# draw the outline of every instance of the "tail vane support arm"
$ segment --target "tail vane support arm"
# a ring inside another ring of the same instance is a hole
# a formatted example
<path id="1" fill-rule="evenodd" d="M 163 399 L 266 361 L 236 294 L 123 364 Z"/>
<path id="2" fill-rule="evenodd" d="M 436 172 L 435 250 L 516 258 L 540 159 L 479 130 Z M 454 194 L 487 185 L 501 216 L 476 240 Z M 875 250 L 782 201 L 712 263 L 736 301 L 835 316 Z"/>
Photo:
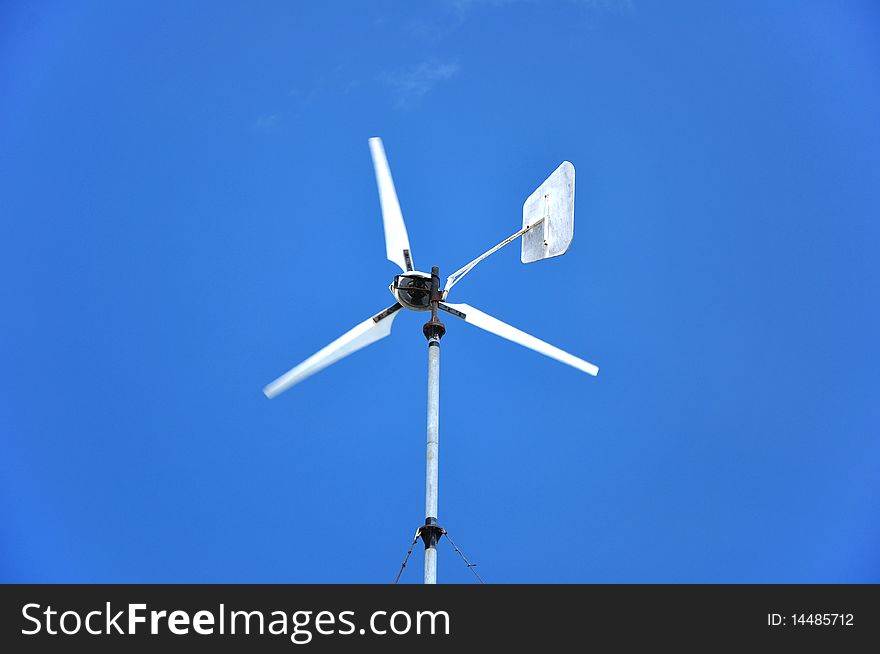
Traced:
<path id="1" fill-rule="evenodd" d="M 444 299 L 448 294 L 449 290 L 464 276 L 479 263 L 505 246 L 528 232 L 535 227 L 543 223 L 546 219 L 540 218 L 517 232 L 495 246 L 486 252 L 451 274 L 447 279 L 443 292 Z"/>

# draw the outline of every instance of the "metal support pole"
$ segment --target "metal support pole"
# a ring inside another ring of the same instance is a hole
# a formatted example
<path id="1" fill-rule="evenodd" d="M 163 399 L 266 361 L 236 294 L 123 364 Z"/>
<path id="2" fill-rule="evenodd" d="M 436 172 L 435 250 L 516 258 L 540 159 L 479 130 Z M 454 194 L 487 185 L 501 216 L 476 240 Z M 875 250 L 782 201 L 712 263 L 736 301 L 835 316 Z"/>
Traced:
<path id="1" fill-rule="evenodd" d="M 426 487 L 425 525 L 430 531 L 437 524 L 438 494 L 438 447 L 439 425 L 439 385 L 440 341 L 432 338 L 428 343 L 428 397 L 427 420 Z M 437 554 L 436 547 L 437 538 L 432 534 L 426 534 L 425 544 L 424 584 L 435 584 L 437 568 L 436 559 Z"/>
<path id="2" fill-rule="evenodd" d="M 437 570 L 437 543 L 443 532 L 437 520 L 438 507 L 439 383 L 440 365 L 440 340 L 445 332 L 445 327 L 437 316 L 440 293 L 439 271 L 437 267 L 432 267 L 432 297 L 431 320 L 424 325 L 423 331 L 428 343 L 428 388 L 427 421 L 426 486 L 425 525 L 420 529 L 425 546 L 424 584 L 436 584 Z"/>

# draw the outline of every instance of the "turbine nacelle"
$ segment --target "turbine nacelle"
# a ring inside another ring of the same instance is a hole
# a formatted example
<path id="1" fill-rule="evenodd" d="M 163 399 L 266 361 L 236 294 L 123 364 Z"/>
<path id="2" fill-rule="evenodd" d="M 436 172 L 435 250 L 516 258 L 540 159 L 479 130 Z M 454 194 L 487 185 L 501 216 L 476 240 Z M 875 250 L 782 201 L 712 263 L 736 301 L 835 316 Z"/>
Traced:
<path id="1" fill-rule="evenodd" d="M 390 291 L 395 298 L 404 308 L 416 311 L 431 311 L 431 275 L 418 271 L 410 271 L 396 276 L 389 287 Z"/>

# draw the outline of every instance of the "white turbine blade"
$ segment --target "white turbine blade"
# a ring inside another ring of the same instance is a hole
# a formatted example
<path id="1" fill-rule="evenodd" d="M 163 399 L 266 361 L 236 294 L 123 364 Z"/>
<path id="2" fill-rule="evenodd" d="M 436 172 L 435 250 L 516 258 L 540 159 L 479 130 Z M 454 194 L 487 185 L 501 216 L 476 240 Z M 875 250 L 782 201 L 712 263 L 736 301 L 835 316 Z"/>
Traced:
<path id="1" fill-rule="evenodd" d="M 564 363 L 594 376 L 598 375 L 598 367 L 503 322 L 467 304 L 454 304 L 446 303 L 439 306 L 443 309 L 451 308 L 456 311 L 450 313 L 477 327 Z M 458 316 L 455 312 L 462 314 Z"/>
<path id="2" fill-rule="evenodd" d="M 341 359 L 389 335 L 391 331 L 393 321 L 401 307 L 399 303 L 362 322 L 268 385 L 263 390 L 264 394 L 271 399 L 312 375 Z"/>
<path id="3" fill-rule="evenodd" d="M 371 137 L 369 142 L 375 173 L 382 211 L 386 244 L 387 259 L 399 265 L 403 272 L 414 270 L 408 237 L 387 159 L 381 139 L 377 137 Z"/>

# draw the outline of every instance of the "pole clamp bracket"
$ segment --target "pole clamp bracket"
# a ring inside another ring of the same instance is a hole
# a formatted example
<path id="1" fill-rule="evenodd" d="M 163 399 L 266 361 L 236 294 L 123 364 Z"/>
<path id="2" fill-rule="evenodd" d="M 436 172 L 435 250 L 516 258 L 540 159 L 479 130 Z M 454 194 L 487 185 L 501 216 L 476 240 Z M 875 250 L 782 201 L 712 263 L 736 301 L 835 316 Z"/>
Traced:
<path id="1" fill-rule="evenodd" d="M 418 531 L 418 535 L 423 541 L 426 549 L 436 546 L 443 534 L 446 533 L 445 529 L 440 526 L 436 518 L 428 517 L 425 521 L 425 525 L 421 526 Z"/>
<path id="2" fill-rule="evenodd" d="M 442 297 L 442 293 L 440 287 L 439 271 L 438 267 L 433 266 L 431 276 L 431 318 L 423 327 L 423 331 L 424 335 L 429 342 L 437 341 L 438 346 L 440 340 L 446 332 L 445 325 L 438 319 L 438 307 Z"/>

